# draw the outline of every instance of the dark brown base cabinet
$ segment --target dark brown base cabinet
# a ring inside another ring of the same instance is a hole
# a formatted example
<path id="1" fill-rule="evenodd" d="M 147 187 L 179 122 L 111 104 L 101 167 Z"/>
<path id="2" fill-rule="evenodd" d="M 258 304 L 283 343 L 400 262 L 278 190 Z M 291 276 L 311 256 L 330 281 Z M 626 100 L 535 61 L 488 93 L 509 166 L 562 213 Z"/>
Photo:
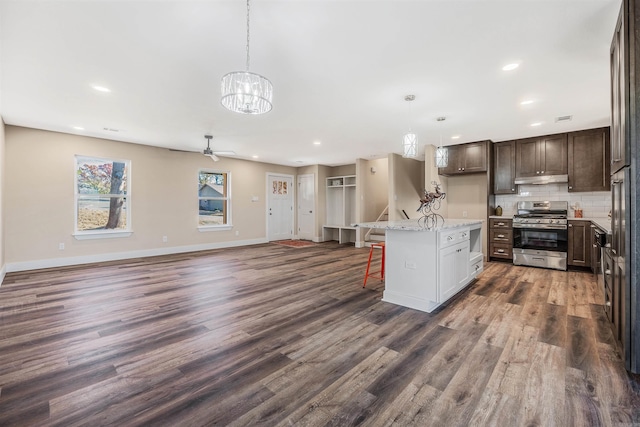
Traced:
<path id="1" fill-rule="evenodd" d="M 490 218 L 489 223 L 489 247 L 490 254 L 489 259 L 499 259 L 512 261 L 513 257 L 512 250 L 512 219 Z"/>
<path id="2" fill-rule="evenodd" d="M 610 127 L 601 128 L 568 133 L 568 192 L 610 191 Z"/>
<path id="3" fill-rule="evenodd" d="M 591 222 L 586 220 L 570 220 L 568 223 L 568 255 L 567 264 L 570 266 L 574 266 L 591 268 L 592 238 Z"/>

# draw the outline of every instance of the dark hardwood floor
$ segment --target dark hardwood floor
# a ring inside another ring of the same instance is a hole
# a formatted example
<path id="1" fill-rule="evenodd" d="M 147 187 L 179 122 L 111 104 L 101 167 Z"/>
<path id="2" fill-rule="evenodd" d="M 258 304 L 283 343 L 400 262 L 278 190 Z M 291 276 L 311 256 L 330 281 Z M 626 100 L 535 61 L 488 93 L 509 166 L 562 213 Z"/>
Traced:
<path id="1" fill-rule="evenodd" d="M 640 382 L 627 374 L 614 347 L 602 306 L 603 296 L 592 275 L 585 272 L 559 272 L 490 262 L 476 283 L 432 315 L 381 302 L 383 283 L 373 278 L 361 288 L 369 250 L 329 242 L 302 249 L 272 244 L 10 274 L 0 288 L 0 426 L 152 425 L 185 426 L 215 425 L 530 426 L 610 426 L 640 424 Z"/>

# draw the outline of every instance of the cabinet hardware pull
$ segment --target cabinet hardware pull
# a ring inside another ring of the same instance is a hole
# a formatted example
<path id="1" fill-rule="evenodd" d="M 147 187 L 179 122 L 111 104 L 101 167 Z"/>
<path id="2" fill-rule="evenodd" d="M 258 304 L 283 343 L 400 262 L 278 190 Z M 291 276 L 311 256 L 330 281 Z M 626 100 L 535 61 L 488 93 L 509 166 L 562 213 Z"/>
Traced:
<path id="1" fill-rule="evenodd" d="M 569 224 L 569 227 L 573 227 L 573 225 L 571 224 Z"/>
<path id="2" fill-rule="evenodd" d="M 512 188 L 511 191 L 514 192 L 515 190 L 516 189 Z"/>
<path id="3" fill-rule="evenodd" d="M 536 170 L 536 174 L 539 174 L 541 172 L 537 171 Z"/>
<path id="4" fill-rule="evenodd" d="M 604 271 L 604 274 L 608 276 L 612 275 L 611 274 L 611 271 L 608 269 Z"/>
<path id="5" fill-rule="evenodd" d="M 622 180 L 612 180 L 612 184 L 618 184 L 622 183 Z"/>
<path id="6" fill-rule="evenodd" d="M 506 225 L 505 224 L 504 222 L 500 222 L 498 223 L 497 224 L 497 225 L 502 226 Z"/>
<path id="7" fill-rule="evenodd" d="M 572 186 L 567 187 L 570 189 L 572 189 Z"/>
<path id="8" fill-rule="evenodd" d="M 463 171 L 466 169 L 463 167 L 462 170 Z"/>
<path id="9" fill-rule="evenodd" d="M 447 240 L 449 241 L 453 240 L 453 236 L 447 236 Z"/>
<path id="10" fill-rule="evenodd" d="M 504 253 L 505 252 L 504 249 L 499 249 L 498 248 L 497 253 Z"/>
<path id="11" fill-rule="evenodd" d="M 545 171 L 541 171 L 541 174 L 544 174 Z"/>
<path id="12" fill-rule="evenodd" d="M 612 159 L 611 163 L 614 164 L 612 163 L 618 162 L 622 160 L 623 159 L 620 158 L 616 159 Z"/>
<path id="13" fill-rule="evenodd" d="M 594 225 L 589 226 L 592 228 L 596 228 L 596 226 Z"/>
<path id="14" fill-rule="evenodd" d="M 504 234 L 500 234 L 496 236 L 499 238 L 503 238 L 506 236 Z"/>
<path id="15" fill-rule="evenodd" d="M 593 247 L 596 248 L 597 246 L 597 244 L 593 244 Z"/>
<path id="16" fill-rule="evenodd" d="M 608 301 L 604 304 L 608 307 L 612 306 L 611 305 L 611 302 L 609 301 Z"/>

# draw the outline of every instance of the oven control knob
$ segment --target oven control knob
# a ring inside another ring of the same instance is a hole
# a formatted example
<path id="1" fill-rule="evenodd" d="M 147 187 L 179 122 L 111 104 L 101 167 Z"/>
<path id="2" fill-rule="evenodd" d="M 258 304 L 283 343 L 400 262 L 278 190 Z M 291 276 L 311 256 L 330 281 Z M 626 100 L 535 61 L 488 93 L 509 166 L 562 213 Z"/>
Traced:
<path id="1" fill-rule="evenodd" d="M 537 221 L 536 219 L 536 223 L 540 223 L 542 221 L 538 219 Z"/>

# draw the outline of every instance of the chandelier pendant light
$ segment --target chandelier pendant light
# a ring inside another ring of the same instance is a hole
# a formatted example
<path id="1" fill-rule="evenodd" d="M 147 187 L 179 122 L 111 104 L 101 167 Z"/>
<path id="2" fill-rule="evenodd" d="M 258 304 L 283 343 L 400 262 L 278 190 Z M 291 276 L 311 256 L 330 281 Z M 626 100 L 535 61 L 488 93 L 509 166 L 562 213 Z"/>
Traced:
<path id="1" fill-rule="evenodd" d="M 448 163 L 448 149 L 442 146 L 442 133 L 440 130 L 440 145 L 436 148 L 435 153 L 435 161 L 436 167 L 441 168 L 447 167 Z M 443 122 L 447 117 L 438 117 L 436 120 L 439 122 Z"/>
<path id="2" fill-rule="evenodd" d="M 410 158 L 415 158 L 417 155 L 417 150 L 418 144 L 417 135 L 411 131 L 411 126 L 409 132 L 404 135 L 403 140 L 403 157 Z M 415 95 L 406 95 L 404 99 L 409 102 L 415 100 Z M 410 108 L 410 114 L 411 112 L 411 106 Z"/>
<path id="3" fill-rule="evenodd" d="M 231 111 L 244 114 L 261 114 L 269 112 L 272 108 L 272 102 L 273 90 L 271 82 L 266 78 L 258 74 L 249 72 L 250 60 L 250 53 L 249 49 L 250 39 L 250 0 L 247 0 L 247 13 L 246 66 L 245 71 L 237 71 L 231 72 L 223 76 L 221 83 L 221 104 L 226 108 Z"/>

